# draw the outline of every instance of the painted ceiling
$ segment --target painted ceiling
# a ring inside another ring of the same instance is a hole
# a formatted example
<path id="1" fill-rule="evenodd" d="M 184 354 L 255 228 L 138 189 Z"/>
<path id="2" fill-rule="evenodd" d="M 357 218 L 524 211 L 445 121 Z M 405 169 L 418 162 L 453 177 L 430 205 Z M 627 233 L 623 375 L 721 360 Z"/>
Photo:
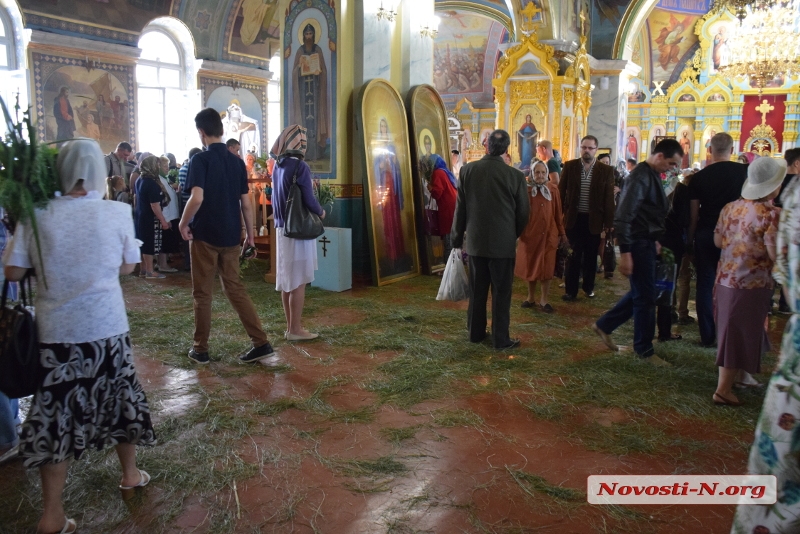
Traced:
<path id="1" fill-rule="evenodd" d="M 286 0 L 18 0 L 27 27 L 72 35 L 81 35 L 96 39 L 135 46 L 141 31 L 149 21 L 158 16 L 171 15 L 182 20 L 194 35 L 197 57 L 201 58 L 248 64 L 265 68 L 269 59 L 279 49 L 279 22 Z M 500 30 L 484 21 L 497 22 L 507 30 L 511 22 L 528 3 L 533 2 L 538 6 L 549 20 L 543 20 L 546 26 L 556 24 L 565 29 L 562 38 L 576 39 L 581 28 L 577 14 L 582 11 L 589 14 L 587 25 L 590 53 L 598 59 L 611 58 L 615 38 L 630 0 L 435 0 L 437 12 L 442 19 L 442 35 L 452 35 L 462 24 L 469 27 L 482 24 L 486 27 L 487 46 L 496 44 Z M 649 79 L 668 79 L 674 74 L 674 64 L 682 60 L 696 40 L 691 31 L 684 25 L 681 44 L 661 54 L 659 41 L 663 29 L 668 37 L 680 23 L 688 25 L 700 10 L 706 9 L 710 0 L 660 0 L 651 15 L 639 41 L 639 58 L 648 70 Z M 685 9 L 703 3 L 703 9 Z M 473 42 L 472 46 L 476 51 L 479 43 Z M 469 22 L 474 17 L 483 22 Z M 668 15 L 673 14 L 676 22 Z"/>

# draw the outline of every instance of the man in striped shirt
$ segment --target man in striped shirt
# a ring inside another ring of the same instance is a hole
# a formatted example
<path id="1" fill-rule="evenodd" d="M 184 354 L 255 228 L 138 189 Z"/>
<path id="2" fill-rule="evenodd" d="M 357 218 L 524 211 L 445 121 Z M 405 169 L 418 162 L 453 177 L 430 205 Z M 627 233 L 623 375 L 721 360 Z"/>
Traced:
<path id="1" fill-rule="evenodd" d="M 581 140 L 580 147 L 581 158 L 566 162 L 563 166 L 559 186 L 564 216 L 564 223 L 568 239 L 573 252 L 568 261 L 565 277 L 565 294 L 561 297 L 566 301 L 576 301 L 578 292 L 579 280 L 582 273 L 583 279 L 582 288 L 586 297 L 593 298 L 597 260 L 597 253 L 602 231 L 612 229 L 615 209 L 614 198 L 614 168 L 596 160 L 598 141 L 596 137 L 588 135 Z"/>

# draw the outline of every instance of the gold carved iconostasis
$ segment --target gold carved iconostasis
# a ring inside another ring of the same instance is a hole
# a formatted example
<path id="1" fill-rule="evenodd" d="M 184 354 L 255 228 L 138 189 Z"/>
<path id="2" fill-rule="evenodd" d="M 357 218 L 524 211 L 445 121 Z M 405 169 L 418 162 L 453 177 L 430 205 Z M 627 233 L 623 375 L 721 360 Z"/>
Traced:
<path id="1" fill-rule="evenodd" d="M 710 161 L 710 138 L 718 132 L 728 132 L 735 140 L 735 152 L 753 152 L 759 155 L 778 157 L 787 149 L 793 147 L 797 138 L 798 110 L 800 88 L 796 80 L 779 77 L 768 83 L 762 94 L 746 81 L 726 78 L 719 69 L 727 64 L 735 28 L 739 23 L 735 16 L 727 11 L 708 13 L 710 1 L 706 1 L 699 9 L 687 10 L 677 6 L 666 8 L 659 4 L 649 17 L 634 47 L 633 61 L 643 66 L 642 74 L 630 81 L 627 93 L 628 107 L 625 156 L 643 160 L 658 140 L 665 137 L 677 139 L 684 148 L 683 168 L 707 165 Z"/>
<path id="2" fill-rule="evenodd" d="M 553 47 L 539 42 L 535 32 L 528 36 L 524 36 L 521 42 L 511 47 L 499 62 L 494 81 L 497 118 L 496 127 L 509 131 L 512 140 L 510 150 L 513 164 L 520 168 L 528 168 L 536 153 L 536 145 L 539 140 L 550 140 L 554 148 L 560 151 L 564 160 L 574 157 L 581 137 L 587 134 L 587 123 L 591 100 L 590 72 L 585 38 L 581 38 L 581 45 L 571 64 L 558 63 Z"/>

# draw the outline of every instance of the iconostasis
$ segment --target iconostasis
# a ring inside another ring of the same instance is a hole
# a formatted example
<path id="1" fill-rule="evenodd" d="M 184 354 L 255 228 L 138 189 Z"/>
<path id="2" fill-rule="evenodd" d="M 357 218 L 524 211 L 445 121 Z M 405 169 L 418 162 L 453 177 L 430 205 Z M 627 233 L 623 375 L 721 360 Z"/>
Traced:
<path id="1" fill-rule="evenodd" d="M 727 132 L 735 139 L 735 153 L 753 152 L 763 156 L 780 157 L 785 150 L 794 147 L 797 139 L 798 109 L 800 85 L 796 79 L 778 77 L 767 84 L 762 93 L 745 81 L 728 79 L 718 70 L 727 64 L 737 19 L 728 11 L 701 14 L 677 7 L 666 8 L 660 3 L 649 17 L 635 46 L 632 60 L 643 67 L 642 73 L 631 81 L 627 94 L 628 104 L 625 156 L 644 160 L 656 142 L 662 138 L 676 138 L 687 153 L 681 165 L 686 168 L 699 164 L 702 168 L 710 162 L 710 138 L 718 132 Z M 698 11 L 707 11 L 709 6 L 705 5 Z"/>

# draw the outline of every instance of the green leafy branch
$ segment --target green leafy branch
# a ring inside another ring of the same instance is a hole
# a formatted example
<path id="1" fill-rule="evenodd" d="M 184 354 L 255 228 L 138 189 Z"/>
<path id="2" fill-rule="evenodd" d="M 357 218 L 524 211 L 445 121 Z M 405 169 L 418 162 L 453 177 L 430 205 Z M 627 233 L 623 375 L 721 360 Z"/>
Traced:
<path id="1" fill-rule="evenodd" d="M 0 102 L 7 133 L 0 146 L 0 206 L 6 209 L 9 230 L 13 232 L 18 222 L 24 222 L 30 224 L 35 240 L 39 262 L 43 265 L 38 225 L 35 216 L 35 209 L 44 207 L 54 196 L 59 187 L 59 182 L 56 165 L 57 150 L 45 144 L 39 143 L 29 110 L 23 113 L 23 119 L 15 121 L 11 114 L 5 101 L 0 97 Z M 18 100 L 14 108 L 16 118 L 20 110 Z M 46 275 L 42 271 L 41 276 L 45 287 L 47 287 Z"/>

